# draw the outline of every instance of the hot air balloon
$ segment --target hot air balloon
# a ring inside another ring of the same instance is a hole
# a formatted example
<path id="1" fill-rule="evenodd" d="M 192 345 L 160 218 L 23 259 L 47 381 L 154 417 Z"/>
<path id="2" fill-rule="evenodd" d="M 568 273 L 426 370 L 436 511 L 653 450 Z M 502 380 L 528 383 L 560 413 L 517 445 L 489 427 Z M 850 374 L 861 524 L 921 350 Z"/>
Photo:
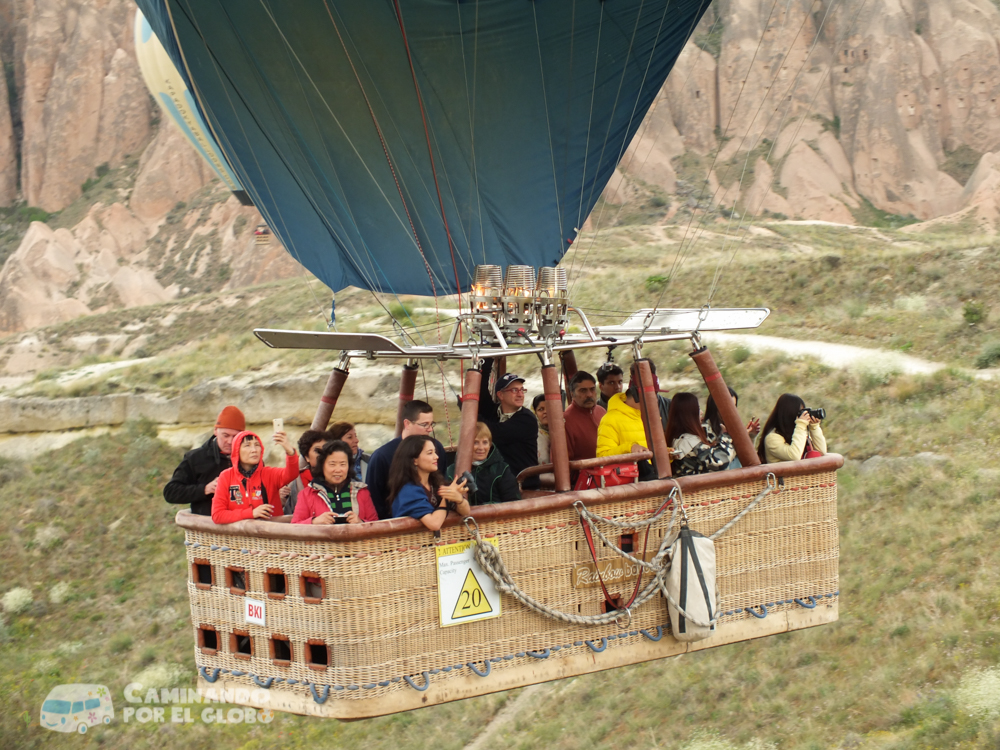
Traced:
<path id="1" fill-rule="evenodd" d="M 199 154 L 234 195 L 245 205 L 251 205 L 249 197 L 234 174 L 204 121 L 185 81 L 150 26 L 142 12 L 137 10 L 134 25 L 134 40 L 137 59 L 145 82 L 151 94 L 161 109 L 180 130 Z"/>
<path id="2" fill-rule="evenodd" d="M 593 325 L 569 298 L 566 273 L 558 264 L 595 204 L 709 2 L 700 0 L 305 0 L 290 4 L 248 4 L 227 0 L 137 0 L 144 15 L 182 76 L 234 173 L 285 248 L 334 291 L 350 285 L 386 294 L 466 294 L 450 334 L 433 345 L 366 333 L 255 331 L 268 346 L 326 349 L 340 353 L 311 427 L 322 430 L 329 422 L 353 358 L 404 360 L 397 423 L 413 395 L 418 360 L 465 362 L 460 439 L 453 448 L 456 477 L 470 469 L 475 425 L 489 397 L 482 364 L 490 359 L 497 374 L 513 356 L 539 356 L 549 419 L 552 463 L 521 471 L 522 500 L 450 515 L 436 538 L 416 519 L 396 518 L 358 525 L 288 525 L 288 517 L 220 525 L 183 511 L 175 520 L 184 530 L 200 690 L 222 686 L 241 703 L 319 716 L 356 720 L 831 622 L 838 616 L 836 472 L 844 460 L 835 454 L 762 466 L 744 430 L 730 430 L 743 468 L 674 478 L 656 402 L 656 381 L 641 346 L 654 341 L 691 340 L 692 355 L 727 425 L 744 424 L 700 335 L 703 331 L 760 326 L 768 309 L 640 310 L 613 326 Z M 648 451 L 569 462 L 557 364 L 571 377 L 577 349 L 631 347 L 631 372 Z M 626 468 L 650 461 L 653 481 L 621 483 Z M 573 490 L 572 474 L 587 474 L 598 486 Z"/>

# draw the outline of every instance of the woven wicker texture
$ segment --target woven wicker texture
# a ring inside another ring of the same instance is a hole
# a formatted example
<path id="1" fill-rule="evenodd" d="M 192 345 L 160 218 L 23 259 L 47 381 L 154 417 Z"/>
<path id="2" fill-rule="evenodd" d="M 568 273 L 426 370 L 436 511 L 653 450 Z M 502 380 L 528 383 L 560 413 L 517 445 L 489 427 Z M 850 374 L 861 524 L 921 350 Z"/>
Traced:
<path id="1" fill-rule="evenodd" d="M 302 542 L 226 536 L 187 531 L 188 567 L 197 558 L 212 562 L 215 584 L 209 590 L 198 588 L 190 573 L 188 585 L 195 636 L 202 624 L 217 629 L 219 649 L 213 656 L 195 647 L 198 666 L 247 673 L 231 679 L 252 685 L 251 675 L 281 678 L 282 688 L 309 692 L 303 682 L 332 686 L 331 700 L 371 699 L 410 687 L 400 677 L 431 672 L 433 681 L 449 679 L 455 666 L 494 658 L 493 670 L 501 670 L 533 658 L 525 653 L 560 646 L 549 658 L 589 649 L 582 641 L 600 642 L 601 638 L 622 633 L 615 627 L 570 626 L 533 613 L 506 596 L 501 617 L 444 628 L 439 626 L 435 541 L 429 531 L 346 543 Z M 771 612 L 800 607 L 793 600 L 822 596 L 834 601 L 838 592 L 838 537 L 835 472 L 788 478 L 779 492 L 770 494 L 716 543 L 721 619 L 719 628 L 754 617 L 747 609 L 765 606 Z M 484 537 L 497 537 L 501 555 L 521 588 L 537 600 L 568 612 L 595 614 L 602 610 L 601 588 L 573 588 L 573 567 L 592 562 L 575 510 L 569 508 L 528 518 L 481 524 Z M 707 535 L 725 525 L 765 487 L 762 481 L 702 491 L 685 497 L 691 528 Z M 247 597 L 266 602 L 267 627 L 244 623 L 244 595 L 231 593 L 226 584 L 226 567 L 246 569 Z M 620 520 L 652 514 L 663 504 L 663 496 L 601 505 L 600 514 Z M 630 632 L 668 625 L 665 602 L 659 596 L 633 613 Z M 299 593 L 302 573 L 318 574 L 324 581 L 326 596 L 318 603 L 307 603 Z M 269 642 L 274 633 L 288 637 L 293 654 L 290 665 L 274 665 Z M 326 643 L 330 666 L 316 670 L 306 663 L 306 643 L 311 640 Z M 270 599 L 264 589 L 268 569 L 285 572 L 287 595 Z M 235 630 L 248 632 L 253 640 L 253 658 L 234 655 L 230 635 Z M 655 552 L 666 529 L 669 512 L 651 530 L 648 549 Z M 463 527 L 449 527 L 438 545 L 467 540 Z M 609 587 L 629 599 L 635 579 Z M 617 558 L 597 541 L 599 561 Z M 643 534 L 636 535 L 635 553 L 642 551 Z M 606 646 L 611 650 L 626 641 L 613 639 Z"/>

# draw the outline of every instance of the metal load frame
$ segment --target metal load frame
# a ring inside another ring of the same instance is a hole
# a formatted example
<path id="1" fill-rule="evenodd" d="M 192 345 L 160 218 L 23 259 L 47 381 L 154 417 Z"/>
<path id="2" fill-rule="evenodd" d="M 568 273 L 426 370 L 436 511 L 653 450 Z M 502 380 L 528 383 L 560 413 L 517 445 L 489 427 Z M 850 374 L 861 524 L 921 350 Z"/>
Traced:
<path id="1" fill-rule="evenodd" d="M 655 384 L 649 360 L 641 356 L 643 343 L 691 339 L 693 347 L 691 355 L 719 409 L 720 415 L 734 441 L 736 453 L 745 468 L 761 463 L 709 350 L 701 345 L 701 331 L 757 328 L 771 312 L 766 308 L 731 308 L 714 310 L 707 306 L 700 309 L 639 310 L 616 326 L 592 326 L 581 309 L 569 307 L 581 320 L 584 334 L 553 331 L 542 341 L 533 340 L 521 329 L 513 335 L 517 340 L 510 342 L 490 316 L 472 313 L 458 314 L 448 343 L 435 346 L 406 346 L 377 334 L 255 329 L 254 334 L 271 348 L 341 350 L 340 361 L 331 374 L 310 428 L 317 430 L 326 429 L 349 372 L 351 358 L 378 359 L 405 358 L 397 409 L 396 436 L 401 434 L 403 409 L 412 398 L 417 359 L 448 360 L 472 360 L 464 375 L 460 433 L 455 462 L 457 477 L 471 468 L 473 436 L 478 416 L 478 403 L 482 381 L 481 362 L 494 357 L 502 368 L 508 355 L 537 354 L 541 360 L 543 388 L 548 406 L 551 460 L 555 492 L 568 492 L 571 488 L 571 472 L 565 433 L 561 387 L 552 356 L 558 351 L 568 377 L 577 370 L 573 350 L 631 345 L 634 358 L 631 375 L 640 385 L 640 409 L 648 447 L 652 452 L 657 478 L 671 477 L 669 452 L 659 414 Z M 472 332 L 486 322 L 491 333 L 471 336 L 465 343 L 457 342 L 464 323 Z"/>

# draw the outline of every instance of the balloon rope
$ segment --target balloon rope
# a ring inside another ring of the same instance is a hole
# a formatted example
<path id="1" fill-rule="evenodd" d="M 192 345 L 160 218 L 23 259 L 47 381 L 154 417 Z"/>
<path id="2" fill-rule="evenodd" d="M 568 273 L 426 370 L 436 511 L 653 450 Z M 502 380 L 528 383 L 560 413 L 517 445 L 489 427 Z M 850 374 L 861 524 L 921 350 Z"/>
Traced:
<path id="1" fill-rule="evenodd" d="M 380 126 L 364 87 L 342 37 L 338 26 L 326 1 L 324 0 L 324 4 L 347 59 L 351 67 L 360 90 L 364 98 L 377 133 L 388 165 L 398 192 L 419 252 L 429 277 L 433 294 L 436 302 L 437 298 L 436 289 L 432 270 L 424 252 L 405 199 Z"/>
<path id="2" fill-rule="evenodd" d="M 458 295 L 458 306 L 461 310 L 461 287 L 457 270 L 457 263 L 455 258 L 454 245 L 444 206 L 436 169 L 430 135 L 423 102 L 418 83 L 398 0 L 393 0 L 396 15 L 410 68 L 416 96 L 423 124 L 433 179 L 436 190 L 454 272 L 455 276 L 456 291 Z"/>

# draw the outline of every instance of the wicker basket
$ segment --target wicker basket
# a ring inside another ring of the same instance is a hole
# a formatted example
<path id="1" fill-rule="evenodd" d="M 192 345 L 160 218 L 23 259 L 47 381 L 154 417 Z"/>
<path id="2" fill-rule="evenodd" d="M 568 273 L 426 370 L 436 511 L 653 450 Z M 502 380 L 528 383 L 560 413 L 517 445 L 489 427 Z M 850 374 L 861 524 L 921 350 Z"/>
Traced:
<path id="1" fill-rule="evenodd" d="M 482 535 L 493 539 L 519 587 L 536 599 L 566 612 L 591 615 L 604 611 L 600 587 L 574 587 L 574 572 L 592 562 L 573 503 L 579 499 L 605 517 L 641 519 L 658 510 L 673 485 L 682 487 L 691 527 L 707 535 L 726 524 L 764 488 L 768 471 L 774 473 L 782 484 L 716 542 L 721 618 L 715 635 L 695 643 L 679 643 L 670 636 L 666 605 L 659 595 L 634 611 L 626 627 L 570 625 L 546 618 L 505 596 L 501 616 L 444 628 L 439 621 L 436 546 L 468 540 L 466 528 L 453 522 L 443 529 L 439 541 L 410 518 L 355 526 L 310 527 L 258 521 L 216 527 L 209 519 L 181 512 L 176 521 L 186 529 L 190 599 L 201 690 L 227 691 L 227 700 L 265 708 L 345 719 L 371 717 L 836 621 L 839 589 L 836 471 L 843 459 L 832 454 L 822 458 L 550 497 L 475 509 Z M 266 626 L 246 622 L 246 600 L 265 603 Z M 651 528 L 648 549 L 656 550 L 668 524 L 666 515 Z M 621 559 L 598 542 L 599 562 Z M 628 598 L 635 578 L 610 587 Z M 636 553 L 642 549 L 642 533 L 636 536 Z"/>

